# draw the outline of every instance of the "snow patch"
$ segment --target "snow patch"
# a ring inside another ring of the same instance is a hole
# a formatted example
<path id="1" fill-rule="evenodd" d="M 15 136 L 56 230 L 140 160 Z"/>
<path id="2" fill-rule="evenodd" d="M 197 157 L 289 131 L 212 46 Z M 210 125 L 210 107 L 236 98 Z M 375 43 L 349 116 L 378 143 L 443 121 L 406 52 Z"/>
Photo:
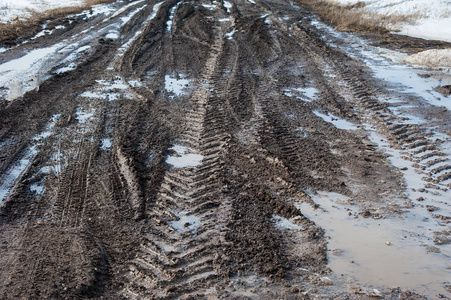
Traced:
<path id="1" fill-rule="evenodd" d="M 233 38 L 233 35 L 238 31 L 236 30 L 232 30 L 232 31 L 225 34 L 226 38 L 230 40 L 234 39 Z"/>
<path id="2" fill-rule="evenodd" d="M 165 75 L 165 89 L 170 93 L 171 93 L 176 96 L 180 96 L 186 94 L 186 90 L 189 85 L 192 81 L 188 79 L 184 79 L 184 76 L 179 76 L 179 79 L 175 78 L 170 75 Z"/>
<path id="3" fill-rule="evenodd" d="M 405 62 L 413 65 L 424 66 L 432 68 L 451 68 L 451 49 L 435 49 L 433 50 L 429 50 L 420 52 L 409 56 L 404 59 Z"/>
<path id="4" fill-rule="evenodd" d="M 203 157 L 202 155 L 198 154 L 193 150 L 187 147 L 179 145 L 176 145 L 169 149 L 176 151 L 176 155 L 174 156 L 168 156 L 166 162 L 176 168 L 194 167 L 200 165 L 202 161 Z"/>
<path id="5" fill-rule="evenodd" d="M 229 13 L 231 13 L 231 8 L 234 6 L 228 1 L 224 1 L 223 4 L 226 9 L 227 9 L 227 13 L 231 14 Z"/>
<path id="6" fill-rule="evenodd" d="M 128 49 L 133 42 L 141 35 L 143 31 L 142 30 L 138 30 L 138 32 L 137 30 L 132 38 L 131 38 L 120 47 L 118 52 L 118 56 L 121 57 Z M 164 2 L 165 1 L 155 4 L 153 7 L 152 13 L 150 15 L 145 21 L 141 27 L 142 28 L 146 28 L 146 27 L 150 22 L 152 20 L 155 18 L 161 6 Z M 141 2 L 143 1 L 138 1 Z"/>
<path id="7" fill-rule="evenodd" d="M 111 149 L 112 143 L 111 138 L 103 138 L 101 142 L 102 142 L 101 149 L 103 150 L 107 150 Z"/>
<path id="8" fill-rule="evenodd" d="M 137 80 L 129 80 L 127 81 L 130 86 L 133 87 L 137 88 L 138 87 L 142 87 L 143 85 L 141 81 Z"/>
<path id="9" fill-rule="evenodd" d="M 292 88 L 284 89 L 283 92 L 286 96 L 291 97 L 295 97 L 299 99 L 308 102 L 312 102 L 310 101 L 316 100 L 318 91 L 316 88 L 312 87 L 307 87 L 309 88 Z"/>
<path id="10" fill-rule="evenodd" d="M 391 86 L 395 85 L 398 90 L 410 94 L 415 94 L 421 97 L 432 105 L 445 107 L 449 110 L 451 110 L 451 102 L 444 96 L 433 90 L 435 87 L 443 84 L 442 80 L 438 79 L 433 76 L 429 78 L 421 78 L 422 71 L 408 66 L 397 63 L 401 58 L 405 59 L 405 55 L 393 53 L 395 51 L 387 51 L 386 49 L 369 47 L 359 51 L 363 55 L 365 64 L 370 67 L 376 77 L 386 82 Z"/>
<path id="11" fill-rule="evenodd" d="M 335 0 L 345 5 L 363 2 L 367 5 L 362 10 L 373 12 L 384 15 L 404 15 L 406 16 L 413 15 L 419 18 L 414 24 L 400 24 L 400 34 L 421 38 L 430 39 L 436 39 L 451 42 L 451 0 L 436 0 L 432 1 L 428 0 Z"/>
<path id="12" fill-rule="evenodd" d="M 4 173 L 0 178 L 1 181 L 0 186 L 0 205 L 4 199 L 8 196 L 12 188 L 17 180 L 30 164 L 33 159 L 38 152 L 36 146 L 32 146 L 20 160 L 13 166 Z"/>
<path id="13" fill-rule="evenodd" d="M 77 107 L 76 114 L 77 120 L 81 123 L 85 123 L 90 120 L 94 116 L 94 112 L 88 112 L 81 110 L 83 109 L 79 107 L 78 109 Z"/>
<path id="14" fill-rule="evenodd" d="M 104 37 L 107 39 L 115 40 L 119 38 L 119 33 L 115 31 L 114 32 L 110 32 Z"/>
<path id="15" fill-rule="evenodd" d="M 138 8 L 133 11 L 126 16 L 125 17 L 121 17 L 122 25 L 126 24 L 127 23 L 138 13 L 146 7 L 147 7 L 147 4 L 140 7 Z"/>
<path id="16" fill-rule="evenodd" d="M 44 74 L 43 68 L 44 68 L 48 57 L 56 51 L 61 45 L 58 44 L 51 47 L 38 49 L 34 50 L 23 56 L 17 59 L 6 62 L 0 65 L 0 85 L 9 89 L 7 97 L 7 100 L 12 100 L 37 87 L 41 82 L 47 78 Z"/>
<path id="17" fill-rule="evenodd" d="M 172 30 L 172 28 L 174 15 L 176 10 L 178 6 L 181 2 L 180 3 L 172 8 L 171 8 L 169 17 L 167 23 L 167 30 L 170 34 Z"/>
<path id="18" fill-rule="evenodd" d="M 5 23 L 9 22 L 16 17 L 23 19 L 28 18 L 32 16 L 32 11 L 41 12 L 50 9 L 73 6 L 80 6 L 84 4 L 84 0 L 72 0 L 68 1 L 54 0 L 0 0 L 0 5 L 1 11 L 0 18 L 0 22 Z"/>

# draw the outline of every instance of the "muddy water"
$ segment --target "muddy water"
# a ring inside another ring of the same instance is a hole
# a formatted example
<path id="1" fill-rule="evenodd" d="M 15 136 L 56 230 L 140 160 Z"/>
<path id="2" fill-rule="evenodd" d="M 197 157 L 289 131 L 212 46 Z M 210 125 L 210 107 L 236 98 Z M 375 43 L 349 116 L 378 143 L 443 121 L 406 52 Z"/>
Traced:
<path id="1" fill-rule="evenodd" d="M 425 295 L 434 296 L 444 291 L 443 285 L 446 281 L 448 285 L 451 277 L 451 265 L 448 254 L 443 253 L 450 249 L 443 249 L 442 253 L 434 253 L 439 247 L 431 248 L 433 244 L 428 234 L 438 225 L 432 220 L 428 220 L 426 216 L 419 214 L 415 211 L 409 212 L 400 217 L 375 220 L 370 218 L 365 218 L 356 215 L 354 206 L 349 204 L 349 198 L 339 194 L 322 192 L 312 196 L 313 201 L 321 206 L 318 210 L 305 203 L 299 205 L 302 212 L 325 230 L 329 240 L 329 260 L 331 269 L 351 287 L 358 283 L 362 285 L 380 289 L 388 286 L 408 289 Z"/>

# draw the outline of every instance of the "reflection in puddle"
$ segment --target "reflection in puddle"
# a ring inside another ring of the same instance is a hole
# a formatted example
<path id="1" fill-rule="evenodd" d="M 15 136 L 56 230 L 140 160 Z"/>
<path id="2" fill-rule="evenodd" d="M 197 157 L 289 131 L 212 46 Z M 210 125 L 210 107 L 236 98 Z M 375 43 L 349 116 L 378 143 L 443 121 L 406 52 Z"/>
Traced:
<path id="1" fill-rule="evenodd" d="M 330 251 L 329 259 L 330 267 L 337 275 L 348 275 L 362 284 L 373 285 L 377 287 L 398 287 L 411 290 L 421 294 L 433 296 L 445 292 L 443 284 L 451 279 L 451 262 L 447 254 L 434 252 L 445 250 L 450 245 L 433 246 L 433 241 L 424 234 L 427 232 L 431 232 L 432 228 L 439 229 L 435 221 L 428 221 L 412 212 L 406 214 L 404 219 L 366 219 L 355 215 L 353 206 L 348 203 L 348 198 L 339 194 L 321 192 L 311 197 L 315 203 L 320 205 L 320 209 L 315 210 L 309 204 L 303 203 L 297 204 L 303 214 L 325 230 L 326 234 L 330 238 L 328 247 Z"/>

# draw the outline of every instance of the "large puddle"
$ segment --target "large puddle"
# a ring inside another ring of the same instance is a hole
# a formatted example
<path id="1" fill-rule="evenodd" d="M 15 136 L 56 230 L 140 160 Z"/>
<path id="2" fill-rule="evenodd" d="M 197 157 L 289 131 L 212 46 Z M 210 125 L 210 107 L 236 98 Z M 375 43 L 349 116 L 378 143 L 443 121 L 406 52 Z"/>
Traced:
<path id="1" fill-rule="evenodd" d="M 428 234 L 438 227 L 435 221 L 426 218 L 422 215 L 418 215 L 415 211 L 409 212 L 398 218 L 389 218 L 376 220 L 355 215 L 356 207 L 348 203 L 348 198 L 339 194 L 322 192 L 312 196 L 312 200 L 321 206 L 318 210 L 305 203 L 299 204 L 302 213 L 324 229 L 328 238 L 329 260 L 329 266 L 335 273 L 351 286 L 358 284 L 382 290 L 389 287 L 393 288 L 398 287 L 411 290 L 424 295 L 435 297 L 440 293 L 445 294 L 444 283 L 449 284 L 451 279 L 451 261 L 449 255 L 450 245 L 436 246 Z"/>

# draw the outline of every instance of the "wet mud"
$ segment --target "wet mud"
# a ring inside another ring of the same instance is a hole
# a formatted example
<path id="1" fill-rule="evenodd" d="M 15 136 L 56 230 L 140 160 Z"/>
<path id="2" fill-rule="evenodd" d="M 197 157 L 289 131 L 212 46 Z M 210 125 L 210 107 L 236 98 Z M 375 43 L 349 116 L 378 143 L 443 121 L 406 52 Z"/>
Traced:
<path id="1" fill-rule="evenodd" d="M 193 299 L 197 298 L 306 299 L 313 297 L 348 299 L 383 297 L 390 299 L 422 299 L 416 293 L 387 285 L 385 290 L 351 289 L 336 280 L 329 264 L 328 237 L 324 230 L 303 212 L 303 204 L 318 209 L 313 196 L 320 192 L 341 194 L 348 198 L 357 218 L 396 218 L 416 205 L 406 195 L 407 186 L 400 169 L 393 164 L 371 136 L 372 129 L 387 141 L 387 146 L 404 152 L 425 175 L 421 186 L 424 195 L 445 192 L 451 187 L 451 155 L 441 147 L 441 141 L 429 139 L 430 129 L 420 124 L 407 124 L 380 97 L 399 96 L 376 80 L 363 62 L 324 41 L 330 34 L 315 25 L 308 11 L 282 0 L 192 1 L 167 0 L 163 1 L 129 1 L 113 4 L 114 12 L 90 17 L 72 15 L 70 25 L 58 32 L 17 46 L 2 54 L 2 62 L 18 59 L 29 50 L 63 43 L 76 33 L 85 38 L 77 47 L 90 46 L 70 67 L 66 61 L 53 61 L 47 77 L 41 78 L 37 87 L 13 99 L 5 86 L 0 103 L 0 294 L 2 299 L 62 299 L 85 298 L 120 299 Z M 446 209 L 426 207 L 420 209 L 444 226 L 444 231 L 436 235 L 437 245 L 449 245 L 449 216 Z M 448 110 L 438 111 L 431 106 L 425 109 L 449 137 Z M 447 290 L 433 291 L 451 296 Z"/>

